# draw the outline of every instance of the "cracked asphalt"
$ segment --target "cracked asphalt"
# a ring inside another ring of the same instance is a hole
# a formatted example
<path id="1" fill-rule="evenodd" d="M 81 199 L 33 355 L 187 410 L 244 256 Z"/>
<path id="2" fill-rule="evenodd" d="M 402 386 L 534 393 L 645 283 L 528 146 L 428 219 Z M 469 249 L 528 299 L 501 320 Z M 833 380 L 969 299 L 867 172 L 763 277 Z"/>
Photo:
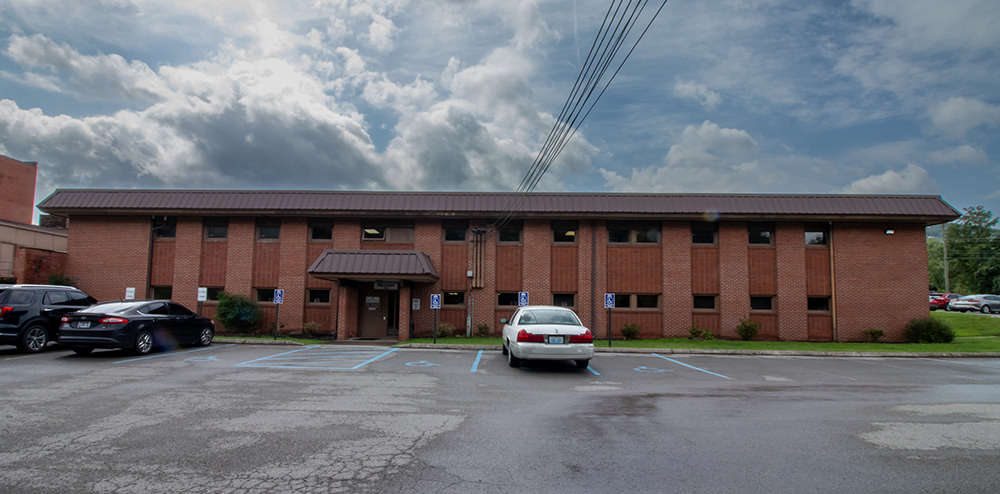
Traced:
<path id="1" fill-rule="evenodd" d="M 628 354 L 600 353 L 585 371 L 566 363 L 530 363 L 519 369 L 509 368 L 500 352 L 343 346 L 289 347 L 216 344 L 206 349 L 183 348 L 139 358 L 115 350 L 80 356 L 55 347 L 31 356 L 0 348 L 0 492 L 9 493 L 243 493 L 430 492 L 441 493 L 598 492 L 990 492 L 1000 481 L 1000 359 L 872 358 Z"/>

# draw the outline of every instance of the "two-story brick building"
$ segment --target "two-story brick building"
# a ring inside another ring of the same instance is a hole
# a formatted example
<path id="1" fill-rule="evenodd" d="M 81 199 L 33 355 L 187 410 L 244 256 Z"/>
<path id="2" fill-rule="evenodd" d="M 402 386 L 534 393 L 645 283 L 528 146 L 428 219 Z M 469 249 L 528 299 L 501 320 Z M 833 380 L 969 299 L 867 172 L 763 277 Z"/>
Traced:
<path id="1" fill-rule="evenodd" d="M 341 338 L 399 338 L 431 335 L 434 317 L 429 295 L 442 294 L 439 320 L 464 330 L 487 324 L 494 335 L 525 291 L 531 303 L 572 306 L 598 337 L 606 337 L 609 316 L 613 335 L 626 323 L 639 323 L 644 338 L 687 337 L 692 326 L 710 330 L 717 336 L 735 339 L 738 322 L 747 316 L 762 324 L 761 339 L 828 341 L 862 340 L 866 328 L 884 329 L 887 340 L 901 340 L 906 322 L 928 316 L 925 226 L 957 219 L 958 213 L 938 196 L 780 195 L 539 193 L 524 195 L 505 193 L 180 190 L 58 190 L 38 206 L 44 212 L 69 218 L 69 257 L 66 274 L 99 299 L 121 298 L 130 286 L 142 297 L 169 297 L 194 308 L 199 287 L 208 288 L 207 314 L 214 310 L 213 300 L 221 290 L 251 296 L 266 310 L 265 328 L 274 323 L 274 289 L 285 290 L 279 322 L 283 330 L 296 332 L 308 325 Z M 615 309 L 605 310 L 607 293 L 615 294 Z"/>

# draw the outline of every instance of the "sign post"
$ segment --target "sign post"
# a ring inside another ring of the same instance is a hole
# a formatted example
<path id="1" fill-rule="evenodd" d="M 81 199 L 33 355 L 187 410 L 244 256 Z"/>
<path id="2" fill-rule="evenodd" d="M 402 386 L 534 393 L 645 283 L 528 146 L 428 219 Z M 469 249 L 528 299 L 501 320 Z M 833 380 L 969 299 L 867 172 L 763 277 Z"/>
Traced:
<path id="1" fill-rule="evenodd" d="M 203 304 L 207 299 L 207 287 L 198 287 L 197 292 L 198 310 L 198 314 L 203 316 Z"/>
<path id="2" fill-rule="evenodd" d="M 607 325 L 608 345 L 609 349 L 612 345 L 612 339 L 611 316 L 611 311 L 615 306 L 615 293 L 605 293 L 604 299 L 605 301 L 605 307 L 607 310 Z"/>
<path id="3" fill-rule="evenodd" d="M 276 304 L 276 309 L 274 326 L 273 333 L 273 339 L 276 340 L 278 333 L 278 326 L 280 307 L 283 303 L 284 289 L 275 289 L 274 292 L 273 303 Z"/>
<path id="4" fill-rule="evenodd" d="M 437 335 L 438 319 L 438 313 L 441 306 L 441 294 L 430 294 L 430 308 L 432 309 L 434 317 L 433 318 L 433 326 L 432 330 L 433 336 L 433 343 L 436 344 Z"/>

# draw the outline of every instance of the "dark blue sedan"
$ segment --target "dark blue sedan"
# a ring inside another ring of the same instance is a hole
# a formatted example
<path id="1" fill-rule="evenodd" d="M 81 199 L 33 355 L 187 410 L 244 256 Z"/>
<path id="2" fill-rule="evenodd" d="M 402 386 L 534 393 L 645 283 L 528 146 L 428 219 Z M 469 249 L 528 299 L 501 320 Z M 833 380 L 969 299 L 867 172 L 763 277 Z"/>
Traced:
<path id="1" fill-rule="evenodd" d="M 180 304 L 167 300 L 147 300 L 143 301 L 118 301 L 101 303 L 62 317 L 59 336 L 59 344 L 79 354 L 89 353 L 96 348 L 117 348 L 133 350 L 137 354 L 144 355 L 155 349 L 168 349 L 184 344 L 207 346 L 213 341 L 215 328 L 212 320 L 196 314 Z"/>

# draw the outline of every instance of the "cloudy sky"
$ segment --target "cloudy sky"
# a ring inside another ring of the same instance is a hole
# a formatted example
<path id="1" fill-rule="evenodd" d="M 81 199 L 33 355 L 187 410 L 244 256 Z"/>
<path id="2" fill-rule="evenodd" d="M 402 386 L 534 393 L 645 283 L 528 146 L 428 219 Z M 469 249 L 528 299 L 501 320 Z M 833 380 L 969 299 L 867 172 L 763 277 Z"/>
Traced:
<path id="1" fill-rule="evenodd" d="M 58 188 L 199 188 L 513 191 L 533 161 L 577 77 L 612 0 L 0 0 L 0 154 L 39 164 L 36 203 Z M 995 0 L 816 0 L 671 0 L 536 190 L 601 192 L 846 193 L 940 194 L 957 209 L 981 204 L 1000 216 L 1000 4 Z M 649 19 L 662 0 L 653 0 L 643 19 Z"/>

